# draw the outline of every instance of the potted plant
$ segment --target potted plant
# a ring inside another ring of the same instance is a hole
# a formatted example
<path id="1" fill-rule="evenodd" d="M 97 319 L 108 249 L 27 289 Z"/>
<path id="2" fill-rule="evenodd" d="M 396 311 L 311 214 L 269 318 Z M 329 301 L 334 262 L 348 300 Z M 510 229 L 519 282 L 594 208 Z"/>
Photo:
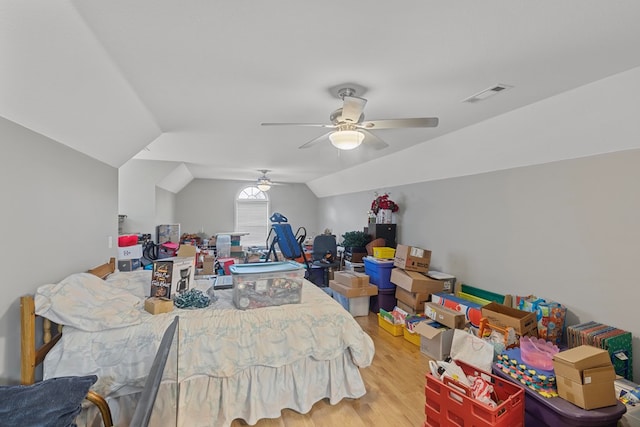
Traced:
<path id="1" fill-rule="evenodd" d="M 362 258 L 367 255 L 367 251 L 366 246 L 372 239 L 371 235 L 368 234 L 363 231 L 348 231 L 343 234 L 341 244 L 345 249 L 345 258 L 351 262 L 362 262 Z"/>

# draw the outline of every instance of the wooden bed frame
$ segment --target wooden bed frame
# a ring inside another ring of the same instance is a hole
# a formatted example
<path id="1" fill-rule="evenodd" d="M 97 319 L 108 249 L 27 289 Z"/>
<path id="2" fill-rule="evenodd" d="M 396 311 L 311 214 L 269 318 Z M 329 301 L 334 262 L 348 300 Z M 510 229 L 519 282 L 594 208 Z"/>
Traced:
<path id="1" fill-rule="evenodd" d="M 36 368 L 43 362 L 46 355 L 62 336 L 62 326 L 53 324 L 50 320 L 43 317 L 41 322 L 42 334 L 42 343 L 37 342 L 36 328 L 38 324 L 35 310 L 34 295 L 27 295 L 20 298 L 21 320 L 21 384 L 30 385 L 36 382 Z M 97 406 L 101 414 L 105 427 L 113 426 L 112 418 L 109 407 L 104 398 L 91 390 L 85 398 Z M 112 257 L 108 262 L 87 271 L 103 279 L 116 270 L 116 260 Z"/>

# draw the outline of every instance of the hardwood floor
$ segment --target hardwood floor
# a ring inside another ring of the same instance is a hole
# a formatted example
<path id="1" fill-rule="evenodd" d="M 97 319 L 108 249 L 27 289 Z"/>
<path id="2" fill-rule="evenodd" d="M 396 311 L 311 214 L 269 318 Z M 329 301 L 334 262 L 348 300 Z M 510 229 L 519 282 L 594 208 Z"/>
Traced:
<path id="1" fill-rule="evenodd" d="M 308 414 L 301 414 L 291 410 L 283 410 L 280 419 L 264 419 L 255 424 L 258 427 L 331 427 L 335 426 L 354 427 L 388 426 L 393 427 L 421 427 L 425 419 L 424 408 L 425 400 L 424 387 L 429 358 L 419 351 L 419 347 L 409 342 L 402 337 L 395 337 L 379 327 L 376 314 L 370 312 L 368 316 L 356 317 L 358 322 L 374 341 L 376 352 L 371 366 L 360 370 L 368 392 L 361 399 L 344 399 L 336 405 L 330 405 L 326 399 L 315 404 Z M 235 420 L 231 427 L 239 427 L 249 425 L 241 420 Z"/>

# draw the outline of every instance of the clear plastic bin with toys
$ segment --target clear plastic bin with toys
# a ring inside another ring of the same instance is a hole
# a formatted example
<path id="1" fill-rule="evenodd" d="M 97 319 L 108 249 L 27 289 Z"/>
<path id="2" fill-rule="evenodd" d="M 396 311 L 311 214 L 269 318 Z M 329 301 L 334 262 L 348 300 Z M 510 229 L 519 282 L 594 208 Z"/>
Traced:
<path id="1" fill-rule="evenodd" d="M 236 307 L 242 310 L 287 304 L 300 303 L 305 270 L 303 265 L 292 261 L 280 262 L 237 264 L 231 265 L 229 269 L 233 278 L 233 300 Z"/>

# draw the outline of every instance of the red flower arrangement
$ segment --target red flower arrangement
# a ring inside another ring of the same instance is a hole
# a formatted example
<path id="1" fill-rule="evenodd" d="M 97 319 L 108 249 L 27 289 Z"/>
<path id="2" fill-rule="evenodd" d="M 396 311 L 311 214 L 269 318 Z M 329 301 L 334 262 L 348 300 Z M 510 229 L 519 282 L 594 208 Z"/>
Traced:
<path id="1" fill-rule="evenodd" d="M 389 199 L 389 196 L 386 192 L 385 194 L 377 196 L 373 201 L 371 205 L 371 211 L 376 214 L 381 210 L 391 210 L 392 212 L 396 212 L 399 210 L 399 206 L 393 201 Z"/>

